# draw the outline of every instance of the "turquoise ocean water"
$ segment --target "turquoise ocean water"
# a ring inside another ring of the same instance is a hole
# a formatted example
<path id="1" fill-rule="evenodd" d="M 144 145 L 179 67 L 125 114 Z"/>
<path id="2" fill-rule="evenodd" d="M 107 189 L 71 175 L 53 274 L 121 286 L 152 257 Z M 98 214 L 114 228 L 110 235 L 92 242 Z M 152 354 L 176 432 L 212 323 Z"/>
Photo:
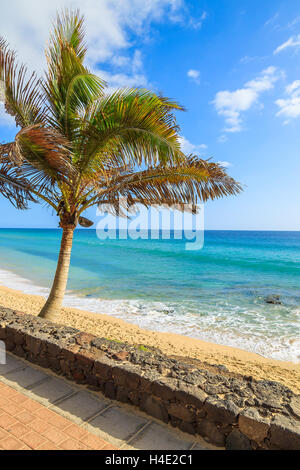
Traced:
<path id="1" fill-rule="evenodd" d="M 204 247 L 199 251 L 186 251 L 184 240 L 98 240 L 95 230 L 76 230 L 75 234 L 68 291 L 64 304 L 119 317 L 149 329 L 174 332 L 255 352 L 268 357 L 299 362 L 300 358 L 300 232 L 206 231 Z M 30 293 L 46 295 L 54 275 L 60 240 L 60 230 L 24 229 L 0 229 L 0 283 Z M 264 302 L 264 297 L 271 294 L 281 295 L 282 305 L 269 305 Z"/>

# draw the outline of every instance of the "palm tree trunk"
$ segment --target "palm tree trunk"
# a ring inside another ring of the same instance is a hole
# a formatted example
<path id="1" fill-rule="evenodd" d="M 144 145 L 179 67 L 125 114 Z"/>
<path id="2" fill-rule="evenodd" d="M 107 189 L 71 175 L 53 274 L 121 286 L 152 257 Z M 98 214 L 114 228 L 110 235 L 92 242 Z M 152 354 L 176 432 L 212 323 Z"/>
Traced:
<path id="1" fill-rule="evenodd" d="M 74 226 L 68 226 L 63 228 L 60 251 L 55 277 L 53 283 L 50 294 L 44 306 L 39 314 L 39 317 L 49 319 L 57 317 L 59 315 L 63 300 L 67 284 L 70 262 L 74 229 Z"/>

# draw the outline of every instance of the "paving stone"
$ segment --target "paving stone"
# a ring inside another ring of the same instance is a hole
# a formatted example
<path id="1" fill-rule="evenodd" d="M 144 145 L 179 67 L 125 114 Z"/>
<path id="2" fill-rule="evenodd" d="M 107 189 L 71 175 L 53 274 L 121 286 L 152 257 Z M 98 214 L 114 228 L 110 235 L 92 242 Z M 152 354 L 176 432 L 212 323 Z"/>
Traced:
<path id="1" fill-rule="evenodd" d="M 50 378 L 50 379 L 42 383 L 34 388 L 31 393 L 32 398 L 40 402 L 50 404 L 48 403 L 53 403 L 58 400 L 70 394 L 75 392 L 76 390 L 63 381 L 55 378 Z"/>
<path id="2" fill-rule="evenodd" d="M 181 439 L 166 428 L 156 423 L 153 423 L 143 431 L 130 442 L 130 446 L 132 446 L 139 450 L 188 450 L 191 446 L 193 441 L 188 442 Z"/>
<path id="3" fill-rule="evenodd" d="M 7 373 L 12 371 L 18 368 L 24 367 L 24 362 L 11 356 L 7 354 L 6 357 L 6 364 L 0 364 L 0 376 L 3 375 L 7 374 Z"/>
<path id="4" fill-rule="evenodd" d="M 100 398 L 94 397 L 89 393 L 84 391 L 80 391 L 80 392 L 56 405 L 50 408 L 55 411 L 68 417 L 72 415 L 74 421 L 79 422 L 84 421 L 88 419 L 108 406 L 108 402 Z"/>
<path id="5" fill-rule="evenodd" d="M 31 367 L 25 367 L 24 369 L 9 373 L 5 374 L 3 374 L 8 381 L 13 383 L 25 388 L 29 388 L 43 379 L 45 379 L 50 376 L 37 369 L 35 369 Z"/>
<path id="6" fill-rule="evenodd" d="M 105 438 L 105 435 L 109 435 L 111 442 L 117 446 L 120 446 L 142 428 L 146 424 L 148 420 L 134 413 L 130 413 L 118 406 L 110 408 L 102 413 L 94 419 L 90 421 L 88 429 L 92 430 L 101 436 Z"/>
<path id="7" fill-rule="evenodd" d="M 102 440 L 78 426 L 71 421 L 55 413 L 36 401 L 29 399 L 24 396 L 25 400 L 14 410 L 14 405 L 8 405 L 9 412 L 15 412 L 15 417 L 11 416 L 5 412 L 0 413 L 0 449 L 11 450 L 35 449 L 46 450 L 72 449 L 76 450 L 85 449 L 89 449 L 114 448 L 111 442 Z M 7 397 L 6 392 L 11 390 L 14 396 L 18 395 L 22 396 L 22 392 L 18 392 L 9 386 L 3 386 L 0 382 L 0 399 Z M 40 413 L 43 419 L 35 418 L 37 416 L 28 412 L 26 406 L 29 405 L 34 405 L 36 415 Z M 72 438 L 69 434 L 70 429 L 72 430 Z M 44 425 L 41 428 L 40 424 Z M 37 425 L 34 425 L 35 421 Z"/>
<path id="8" fill-rule="evenodd" d="M 93 394 L 75 385 L 71 386 L 66 382 L 58 377 L 44 373 L 29 363 L 28 366 L 22 361 L 8 355 L 8 360 L 4 370 L 0 372 L 9 381 L 12 387 L 19 386 L 26 387 L 30 397 L 46 406 L 51 405 L 49 409 L 65 417 L 56 416 L 61 419 L 68 419 L 74 423 L 80 424 L 100 412 L 102 413 L 80 428 L 92 432 L 91 438 L 106 439 L 109 443 L 110 448 L 118 447 L 135 449 L 188 450 L 193 444 L 194 438 L 185 438 L 183 433 L 178 433 L 167 426 L 153 422 L 143 430 L 136 437 L 132 437 L 142 429 L 149 420 L 131 410 L 115 405 L 102 412 L 111 402 L 100 395 Z M 30 417 L 29 425 L 33 424 L 30 412 L 26 409 L 20 416 L 20 423 L 27 423 Z M 37 426 L 31 427 L 40 435 L 40 425 L 44 421 L 36 418 Z M 209 444 L 205 447 L 198 443 L 194 449 L 199 450 L 210 448 Z M 73 396 L 69 397 L 65 396 L 73 391 L 78 392 Z M 58 399 L 63 400 L 55 404 Z M 126 445 L 127 440 L 131 443 Z M 25 398 L 26 402 L 31 401 Z M 19 394 L 21 398 L 25 396 Z"/>

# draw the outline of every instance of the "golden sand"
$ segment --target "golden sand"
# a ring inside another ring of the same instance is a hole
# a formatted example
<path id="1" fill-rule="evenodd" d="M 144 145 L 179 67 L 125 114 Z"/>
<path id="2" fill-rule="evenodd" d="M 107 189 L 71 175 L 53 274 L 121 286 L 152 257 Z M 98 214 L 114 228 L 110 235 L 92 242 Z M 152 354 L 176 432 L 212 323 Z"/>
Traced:
<path id="1" fill-rule="evenodd" d="M 256 354 L 239 349 L 207 342 L 171 333 L 161 333 L 143 329 L 117 318 L 102 314 L 97 314 L 73 308 L 63 308 L 59 319 L 54 319 L 61 323 L 98 336 L 135 344 L 141 344 L 158 348 L 167 355 L 183 356 L 197 359 L 210 364 L 219 364 L 224 365 L 232 372 L 250 376 L 250 375 L 259 380 L 273 380 L 281 383 L 290 388 L 296 393 L 300 393 L 300 364 L 269 359 Z M 20 291 L 10 289 L 4 286 L 0 286 L 0 305 L 34 315 L 38 314 L 45 301 L 44 297 L 25 294 Z"/>

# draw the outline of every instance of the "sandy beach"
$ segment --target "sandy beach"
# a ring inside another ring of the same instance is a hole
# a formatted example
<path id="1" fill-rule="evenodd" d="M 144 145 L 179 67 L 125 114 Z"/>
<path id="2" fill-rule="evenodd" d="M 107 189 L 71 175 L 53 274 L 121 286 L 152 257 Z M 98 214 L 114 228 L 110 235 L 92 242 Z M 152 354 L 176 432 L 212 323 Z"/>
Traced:
<path id="1" fill-rule="evenodd" d="M 143 329 L 117 318 L 106 315 L 93 313 L 73 308 L 63 308 L 60 318 L 55 320 L 62 323 L 99 336 L 133 344 L 140 344 L 158 348 L 167 355 L 183 356 L 197 359 L 210 364 L 218 364 L 225 365 L 231 372 L 250 375 L 259 380 L 270 380 L 277 381 L 292 389 L 295 393 L 300 393 L 300 364 L 269 359 L 256 354 L 239 349 L 207 342 L 171 333 L 161 333 Z M 27 313 L 37 315 L 44 302 L 44 297 L 25 294 L 19 291 L 8 288 L 2 285 L 0 289 L 0 305 Z"/>

